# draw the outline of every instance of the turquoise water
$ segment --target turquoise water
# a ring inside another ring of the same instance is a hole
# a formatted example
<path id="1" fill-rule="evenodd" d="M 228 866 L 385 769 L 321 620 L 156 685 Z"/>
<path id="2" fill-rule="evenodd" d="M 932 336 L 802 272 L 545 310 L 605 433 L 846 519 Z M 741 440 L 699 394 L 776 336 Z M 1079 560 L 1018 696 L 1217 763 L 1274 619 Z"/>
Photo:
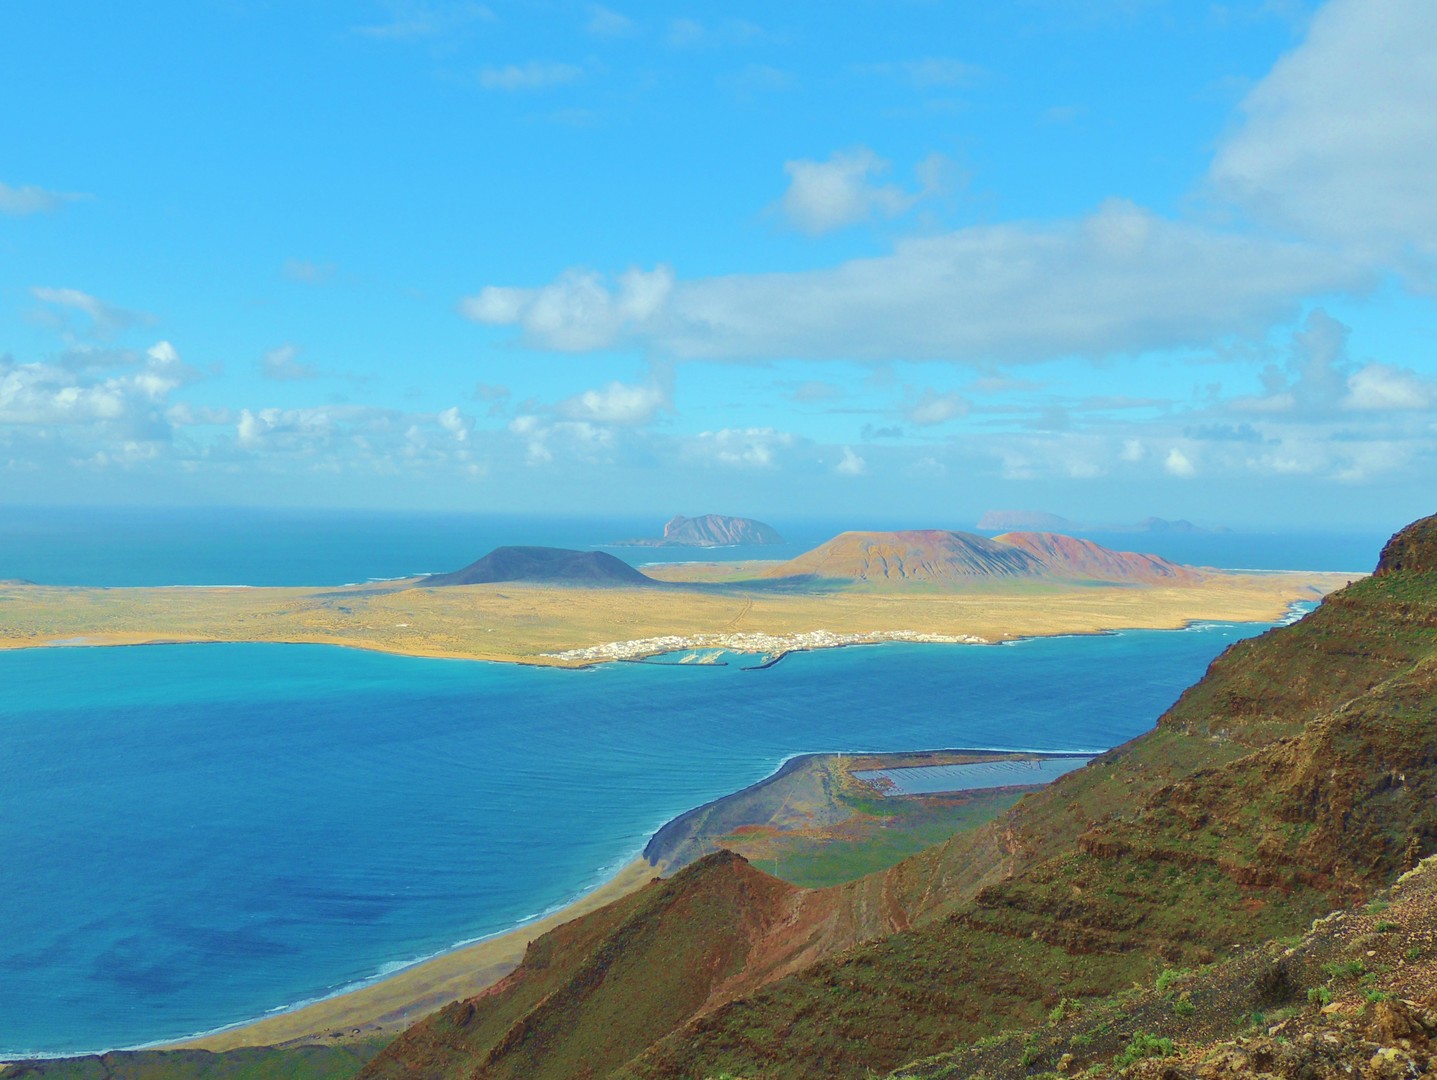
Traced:
<path id="1" fill-rule="evenodd" d="M 570 900 L 634 856 L 657 826 L 684 810 L 761 778 L 795 752 L 960 747 L 1099 750 L 1141 733 L 1229 642 L 1263 628 L 1208 625 L 1191 630 L 1029 641 L 1003 647 L 889 645 L 793 655 L 770 670 L 616 664 L 577 672 L 388 656 L 316 646 L 208 645 L 0 653 L 0 1055 L 94 1050 L 178 1038 L 313 999 L 474 937 L 495 933 Z"/>

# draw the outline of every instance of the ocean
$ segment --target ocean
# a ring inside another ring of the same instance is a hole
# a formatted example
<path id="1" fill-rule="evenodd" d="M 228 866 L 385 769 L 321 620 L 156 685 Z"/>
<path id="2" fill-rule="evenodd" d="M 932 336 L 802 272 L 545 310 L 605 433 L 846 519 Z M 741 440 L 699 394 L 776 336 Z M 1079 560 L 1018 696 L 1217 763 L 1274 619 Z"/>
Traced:
<path id="1" fill-rule="evenodd" d="M 1098 751 L 1142 733 L 1226 645 L 1265 627 L 1206 623 L 1186 630 L 1035 640 L 1004 646 L 883 645 L 794 655 L 772 668 L 624 665 L 569 671 L 388 656 L 321 646 L 208 644 L 0 652 L 0 1057 L 89 1051 L 182 1038 L 314 999 L 557 908 L 598 884 L 632 858 L 665 820 L 761 778 L 798 752 L 963 747 Z M 0 532 L 0 578 L 111 585 L 194 583 L 280 584 L 337 582 L 455 568 L 501 541 L 567 543 L 632 535 L 644 523 L 435 518 L 423 522 L 379 515 L 246 515 L 232 527 L 179 513 L 84 528 L 82 520 L 10 521 Z M 633 562 L 677 552 L 613 549 Z"/>
<path id="2" fill-rule="evenodd" d="M 280 585 L 328 585 L 455 570 L 502 544 L 600 548 L 632 563 L 695 560 L 784 559 L 796 556 L 847 529 L 943 528 L 972 531 L 963 521 L 775 521 L 787 543 L 775 546 L 709 549 L 616 547 L 612 541 L 661 534 L 662 520 L 613 517 L 606 519 L 448 513 L 396 513 L 206 507 L 148 509 L 0 508 L 0 577 L 53 585 L 130 586 L 218 584 Z M 1114 533 L 1093 532 L 1081 534 L 1114 549 L 1150 552 L 1181 562 L 1237 569 L 1370 571 L 1383 544 L 1393 529 L 1342 532 Z"/>

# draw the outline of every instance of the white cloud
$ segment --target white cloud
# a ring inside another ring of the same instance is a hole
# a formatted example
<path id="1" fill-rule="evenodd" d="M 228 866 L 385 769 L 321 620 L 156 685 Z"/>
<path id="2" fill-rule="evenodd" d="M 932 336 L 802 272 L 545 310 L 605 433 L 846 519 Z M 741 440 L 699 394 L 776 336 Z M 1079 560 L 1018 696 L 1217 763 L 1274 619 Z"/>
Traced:
<path id="1" fill-rule="evenodd" d="M 1435 399 L 1433 385 L 1418 378 L 1414 373 L 1375 362 L 1349 375 L 1347 382 L 1348 392 L 1342 403 L 1345 408 L 1363 411 L 1424 410 L 1432 407 Z"/>
<path id="2" fill-rule="evenodd" d="M 1147 457 L 1147 449 L 1140 439 L 1131 438 L 1124 440 L 1119 456 L 1122 461 L 1132 463 L 1141 462 Z"/>
<path id="3" fill-rule="evenodd" d="M 474 425 L 474 419 L 461 411 L 456 405 L 438 413 L 436 418 L 439 425 L 453 436 L 456 441 L 462 443 L 468 441 Z"/>
<path id="4" fill-rule="evenodd" d="M 939 359 L 971 363 L 1035 361 L 1073 354 L 1097 357 L 1201 344 L 1240 334 L 1258 335 L 1295 312 L 1296 298 L 1366 282 L 1365 270 L 1325 249 L 1171 222 L 1116 199 L 1086 218 L 1053 224 L 983 226 L 899 241 L 888 256 L 851 260 L 830 269 L 789 273 L 743 274 L 681 282 L 663 265 L 651 273 L 631 269 L 613 289 L 593 270 L 572 270 L 542 289 L 488 288 L 460 304 L 464 315 L 492 325 L 519 325 L 535 346 L 582 351 L 628 342 L 687 359 Z"/>
<path id="5" fill-rule="evenodd" d="M 130 353 L 108 353 L 111 362 L 78 369 L 65 364 L 19 364 L 0 356 L 0 425 L 88 427 L 90 438 L 107 442 L 167 441 L 171 434 L 166 412 L 172 392 L 199 376 L 184 362 L 170 343 L 163 340 L 147 350 L 141 359 Z"/>
<path id="6" fill-rule="evenodd" d="M 939 393 L 930 388 L 925 388 L 921 396 L 904 407 L 904 416 L 911 423 L 921 426 L 931 426 L 968 414 L 971 404 L 956 392 Z"/>
<path id="7" fill-rule="evenodd" d="M 32 295 L 43 303 L 83 314 L 88 319 L 88 325 L 81 330 L 86 337 L 107 338 L 134 326 L 154 322 L 152 317 L 142 313 L 127 310 L 105 302 L 92 295 L 73 288 L 37 287 L 30 289 Z M 72 322 L 60 314 L 47 312 L 49 323 L 69 336 L 75 328 Z"/>
<path id="8" fill-rule="evenodd" d="M 14 187 L 0 182 L 0 213 L 15 216 L 22 216 L 55 211 L 67 203 L 88 198 L 85 194 L 53 192 L 34 185 Z"/>
<path id="9" fill-rule="evenodd" d="M 582 420 L 565 420 L 551 422 L 537 415 L 527 414 L 513 418 L 508 427 L 509 432 L 524 441 L 526 449 L 526 463 L 534 467 L 550 463 L 561 453 L 565 458 L 603 464 L 611 462 L 616 439 L 612 428 Z"/>
<path id="10" fill-rule="evenodd" d="M 296 358 L 299 352 L 298 348 L 291 344 L 286 344 L 265 353 L 260 364 L 262 377 L 276 381 L 297 381 L 318 378 L 320 373 L 312 367 L 299 363 Z"/>
<path id="11" fill-rule="evenodd" d="M 245 450 L 287 453 L 314 454 L 341 444 L 371 446 L 370 439 L 376 436 L 392 436 L 407 431 L 412 424 L 405 424 L 403 415 L 390 410 L 357 405 L 326 405 L 314 407 L 241 409 L 235 428 L 238 445 Z"/>
<path id="12" fill-rule="evenodd" d="M 734 467 L 767 469 L 776 466 L 781 451 L 796 445 L 798 440 L 794 435 L 769 428 L 729 428 L 701 433 L 684 444 L 684 456 L 691 460 Z"/>
<path id="13" fill-rule="evenodd" d="M 893 217 L 911 208 L 928 191 L 909 192 L 894 184 L 878 184 L 875 179 L 888 173 L 892 166 L 865 146 L 833 153 L 827 161 L 791 160 L 783 166 L 791 182 L 780 203 L 781 210 L 791 224 L 802 231 L 816 235 L 868 220 L 873 217 Z"/>
<path id="14" fill-rule="evenodd" d="M 668 394 L 657 385 L 630 385 L 615 381 L 602 388 L 587 390 L 561 403 L 558 408 L 561 414 L 571 419 L 626 426 L 648 424 L 659 411 L 669 406 Z"/>
<path id="15" fill-rule="evenodd" d="M 1310 312 L 1301 330 L 1295 333 L 1285 365 L 1270 364 L 1261 372 L 1264 394 L 1235 399 L 1230 405 L 1239 412 L 1289 418 L 1294 421 L 1322 421 L 1332 419 L 1340 410 L 1351 412 L 1385 412 L 1425 410 L 1437 403 L 1437 388 L 1413 372 L 1379 362 L 1359 364 L 1348 359 L 1347 346 L 1351 329 L 1319 308 Z"/>
<path id="16" fill-rule="evenodd" d="M 534 90 L 573 83 L 582 77 L 584 69 L 572 64 L 548 61 L 530 61 L 521 65 L 513 64 L 500 67 L 487 66 L 478 73 L 478 82 L 483 88 L 510 92 Z"/>
<path id="17" fill-rule="evenodd" d="M 621 275 L 612 291 L 602 276 L 590 270 L 570 270 L 552 284 L 535 290 L 488 286 L 478 294 L 460 301 L 460 311 L 468 318 L 491 325 L 521 324 L 532 344 L 568 351 L 583 351 L 603 347 L 639 331 L 661 314 L 674 287 L 673 270 L 663 265 L 650 272 L 633 268 Z"/>
<path id="18" fill-rule="evenodd" d="M 1249 208 L 1261 217 L 1309 236 L 1339 241 L 1379 258 L 1410 245 L 1429 255 L 1437 254 L 1437 200 L 1431 196 L 1437 166 L 1437 7 L 1428 0 L 1333 0 L 1315 14 L 1306 39 L 1275 65 L 1242 102 L 1243 123 L 1220 147 L 1210 174 L 1218 193 Z"/>
<path id="19" fill-rule="evenodd" d="M 843 447 L 841 459 L 834 468 L 835 473 L 846 476 L 858 476 L 867 473 L 867 464 L 864 458 L 855 453 L 850 447 Z"/>
<path id="20" fill-rule="evenodd" d="M 1180 448 L 1174 447 L 1169 450 L 1164 462 L 1164 469 L 1171 475 L 1181 478 L 1189 478 L 1196 475 L 1197 469 L 1190 457 Z"/>

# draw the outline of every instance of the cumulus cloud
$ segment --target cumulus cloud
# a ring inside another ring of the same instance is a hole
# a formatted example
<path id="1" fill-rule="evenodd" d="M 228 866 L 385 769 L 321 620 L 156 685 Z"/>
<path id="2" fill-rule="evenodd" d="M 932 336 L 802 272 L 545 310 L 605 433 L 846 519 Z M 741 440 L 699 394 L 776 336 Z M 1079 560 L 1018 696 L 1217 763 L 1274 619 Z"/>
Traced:
<path id="1" fill-rule="evenodd" d="M 570 270 L 550 285 L 535 289 L 490 286 L 460 302 L 460 312 L 472 320 L 490 325 L 520 325 L 531 344 L 567 351 L 584 351 L 604 347 L 641 332 L 662 316 L 674 287 L 674 273 L 667 265 L 648 272 L 635 268 L 623 273 L 612 288 L 603 276 L 591 270 Z"/>
<path id="2" fill-rule="evenodd" d="M 1197 470 L 1191 458 L 1181 448 L 1173 447 L 1169 451 L 1164 461 L 1164 469 L 1171 475 L 1181 478 L 1190 478 L 1196 475 Z"/>
<path id="3" fill-rule="evenodd" d="M 166 414 L 172 392 L 199 377 L 168 341 L 160 341 L 141 355 L 126 353 L 107 353 L 110 362 L 79 368 L 63 363 L 16 364 L 10 357 L 0 357 L 0 425 L 67 427 L 84 428 L 94 442 L 168 441 L 172 429 Z"/>
<path id="4" fill-rule="evenodd" d="M 0 182 L 0 214 L 24 216 L 55 211 L 70 202 L 90 198 L 85 194 L 55 192 L 33 185 L 14 187 Z"/>
<path id="5" fill-rule="evenodd" d="M 1354 372 L 1347 379 L 1347 393 L 1343 401 L 1344 408 L 1361 411 L 1424 410 L 1432 408 L 1435 399 L 1433 384 L 1421 379 L 1413 372 L 1374 362 Z"/>
<path id="6" fill-rule="evenodd" d="M 457 405 L 438 413 L 436 418 L 439 426 L 452 435 L 456 442 L 464 443 L 468 441 L 474 426 L 474 419 L 461 411 Z"/>
<path id="7" fill-rule="evenodd" d="M 1315 14 L 1305 40 L 1274 66 L 1241 103 L 1242 123 L 1220 146 L 1210 172 L 1215 191 L 1267 220 L 1307 236 L 1338 241 L 1378 258 L 1411 245 L 1428 256 L 1437 255 L 1437 201 L 1431 197 L 1432 177 L 1437 174 L 1437 28 L 1437 9 L 1427 0 L 1332 0 Z"/>
<path id="8" fill-rule="evenodd" d="M 972 363 L 1036 361 L 1073 354 L 1097 357 L 1208 343 L 1234 334 L 1256 335 L 1295 313 L 1296 297 L 1354 286 L 1368 280 L 1363 266 L 1323 248 L 1168 221 L 1125 201 L 1112 200 L 1085 218 L 1051 224 L 977 226 L 937 236 L 902 239 L 887 256 L 851 260 L 833 268 L 793 273 L 743 274 L 679 282 L 665 265 L 650 272 L 631 270 L 613 288 L 593 270 L 572 270 L 537 290 L 491 286 L 460 303 L 464 315 L 489 325 L 519 325 L 531 345 L 582 352 L 630 342 L 689 359 L 934 359 Z"/>
<path id="9" fill-rule="evenodd" d="M 791 160 L 783 166 L 789 178 L 789 186 L 779 205 L 783 214 L 795 228 L 815 236 L 877 217 L 893 217 L 906 211 L 933 189 L 927 184 L 917 192 L 910 192 L 894 184 L 877 182 L 891 170 L 891 165 L 865 146 L 833 153 L 827 161 Z M 923 172 L 931 184 L 939 173 L 930 165 Z"/>
<path id="10" fill-rule="evenodd" d="M 1310 421 L 1327 421 L 1341 412 L 1378 413 L 1426 410 L 1437 401 L 1437 387 L 1411 371 L 1380 362 L 1359 363 L 1348 358 L 1349 327 L 1319 308 L 1310 312 L 1301 329 L 1295 333 L 1284 364 L 1268 364 L 1261 373 L 1263 394 L 1237 398 L 1231 404 L 1239 412 Z"/>
<path id="11" fill-rule="evenodd" d="M 955 418 L 967 415 L 971 407 L 968 401 L 955 392 L 940 393 L 930 388 L 925 388 L 922 394 L 904 407 L 904 416 L 911 423 L 921 426 L 929 426 L 939 424 Z"/>
<path id="12" fill-rule="evenodd" d="M 835 465 L 834 470 L 838 474 L 846 476 L 858 476 L 867 473 L 867 464 L 864 458 L 857 454 L 849 447 L 843 447 L 841 460 Z"/>
<path id="13" fill-rule="evenodd" d="M 375 436 L 394 436 L 412 428 L 403 415 L 393 410 L 357 405 L 323 405 L 310 407 L 241 409 L 235 427 L 237 442 L 242 449 L 275 453 L 314 454 L 342 443 L 348 448 L 369 449 Z"/>
<path id="14" fill-rule="evenodd" d="M 536 90 L 573 83 L 582 77 L 583 69 L 573 64 L 537 60 L 519 64 L 512 64 L 504 66 L 488 66 L 480 70 L 478 77 L 479 85 L 486 89 L 510 92 Z"/>
<path id="15" fill-rule="evenodd" d="M 558 411 L 569 419 L 627 426 L 648 424 L 661 409 L 669 408 L 668 394 L 658 385 L 630 385 L 615 381 L 602 388 L 587 390 L 564 401 L 558 407 Z"/>
<path id="16" fill-rule="evenodd" d="M 782 451 L 795 446 L 798 441 L 795 435 L 770 428 L 727 428 L 715 431 L 705 431 L 684 443 L 684 457 L 698 462 L 745 468 L 767 469 L 777 466 Z"/>
<path id="17" fill-rule="evenodd" d="M 616 440 L 613 428 L 580 420 L 553 421 L 538 415 L 526 414 L 513 418 L 508 427 L 509 432 L 522 440 L 526 449 L 526 463 L 532 466 L 546 465 L 561 455 L 566 459 L 575 459 L 592 463 L 606 464 L 612 461 Z"/>

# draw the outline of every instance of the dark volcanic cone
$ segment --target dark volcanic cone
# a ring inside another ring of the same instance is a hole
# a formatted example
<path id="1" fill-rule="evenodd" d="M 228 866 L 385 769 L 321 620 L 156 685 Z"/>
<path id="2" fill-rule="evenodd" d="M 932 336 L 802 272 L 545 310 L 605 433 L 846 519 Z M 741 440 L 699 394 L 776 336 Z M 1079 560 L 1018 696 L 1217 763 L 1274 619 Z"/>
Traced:
<path id="1" fill-rule="evenodd" d="M 604 552 L 541 547 L 506 546 L 498 548 L 463 569 L 451 573 L 432 575 L 421 583 L 427 586 L 443 586 L 481 584 L 499 582 L 532 582 L 549 584 L 635 586 L 654 585 L 653 580 L 622 561 Z"/>

